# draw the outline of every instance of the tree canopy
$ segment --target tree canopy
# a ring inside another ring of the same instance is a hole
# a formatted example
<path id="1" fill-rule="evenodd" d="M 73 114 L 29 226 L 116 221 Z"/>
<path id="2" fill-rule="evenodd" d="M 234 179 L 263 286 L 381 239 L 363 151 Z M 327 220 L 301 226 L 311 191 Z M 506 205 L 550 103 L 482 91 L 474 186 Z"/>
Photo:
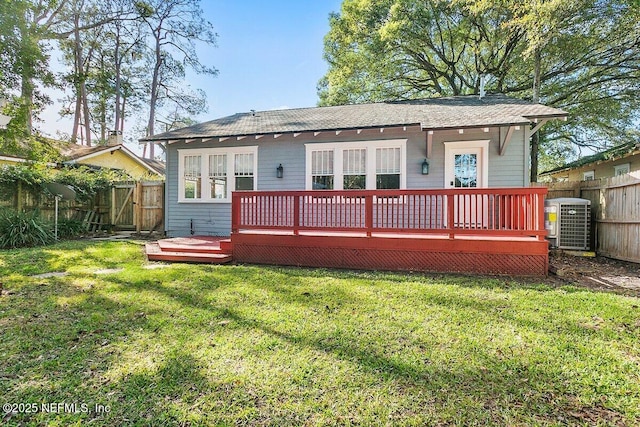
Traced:
<path id="1" fill-rule="evenodd" d="M 633 130 L 639 119 L 640 91 L 640 33 L 638 6 L 633 1 L 575 0 L 494 1 L 482 0 L 344 0 L 340 12 L 330 15 L 330 31 L 325 37 L 325 56 L 330 68 L 318 85 L 321 105 L 473 94 L 479 93 L 480 75 L 488 76 L 486 90 L 532 100 L 569 111 L 570 121 L 566 124 L 548 124 L 540 146 L 544 166 L 549 167 L 583 147 L 601 148 L 636 138 Z M 539 153 L 534 148 L 533 159 Z"/>
<path id="2" fill-rule="evenodd" d="M 199 60 L 197 53 L 198 44 L 214 44 L 216 37 L 211 24 L 203 18 L 199 0 L 0 0 L 0 97 L 9 101 L 3 112 L 13 118 L 7 129 L 0 129 L 0 152 L 24 155 L 37 139 L 38 114 L 50 101 L 46 95 L 48 87 L 64 88 L 65 98 L 61 114 L 74 117 L 74 124 L 68 131 L 68 139 L 83 144 L 106 143 L 110 132 L 121 133 L 125 130 L 125 118 L 142 119 L 146 108 L 148 113 L 135 130 L 130 123 L 127 131 L 137 131 L 138 136 L 153 134 L 157 121 L 178 116 L 182 120 L 206 110 L 205 94 L 184 82 L 187 70 L 215 76 L 215 69 Z M 66 70 L 54 74 L 49 55 L 59 52 Z"/>

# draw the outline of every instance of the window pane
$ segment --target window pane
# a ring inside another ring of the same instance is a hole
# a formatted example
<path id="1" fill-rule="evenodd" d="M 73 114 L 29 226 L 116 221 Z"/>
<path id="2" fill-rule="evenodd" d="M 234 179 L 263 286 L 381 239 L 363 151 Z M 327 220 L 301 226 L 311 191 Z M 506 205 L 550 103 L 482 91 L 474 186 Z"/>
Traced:
<path id="1" fill-rule="evenodd" d="M 184 177 L 200 177 L 201 173 L 201 156 L 199 155 L 197 156 L 184 156 Z"/>
<path id="2" fill-rule="evenodd" d="M 253 190 L 254 188 L 254 181 L 253 177 L 236 176 L 235 181 L 235 186 L 236 190 Z"/>
<path id="3" fill-rule="evenodd" d="M 209 176 L 211 177 L 222 176 L 226 176 L 227 170 L 227 158 L 226 154 L 221 154 L 217 155 L 209 155 Z"/>
<path id="4" fill-rule="evenodd" d="M 312 175 L 333 175 L 334 167 L 334 150 L 317 150 L 312 152 Z"/>
<path id="5" fill-rule="evenodd" d="M 464 188 L 473 188 L 477 187 L 477 154 L 458 154 L 454 156 L 454 161 L 455 187 Z"/>
<path id="6" fill-rule="evenodd" d="M 201 199 L 201 179 L 192 180 L 194 179 L 186 179 L 184 187 L 185 191 L 184 195 L 185 199 Z"/>
<path id="7" fill-rule="evenodd" d="M 399 174 L 401 170 L 400 147 L 394 148 L 380 148 L 376 149 L 376 174 Z"/>
<path id="8" fill-rule="evenodd" d="M 253 153 L 245 153 L 241 154 L 235 154 L 235 162 L 234 166 L 235 170 L 235 176 L 253 176 L 253 171 L 254 157 Z"/>
<path id="9" fill-rule="evenodd" d="M 366 189 L 366 175 L 345 175 L 343 178 L 343 187 L 345 190 Z"/>
<path id="10" fill-rule="evenodd" d="M 362 175 L 366 174 L 366 149 L 347 149 L 343 151 L 343 173 L 346 175 Z"/>
<path id="11" fill-rule="evenodd" d="M 222 199 L 227 198 L 227 177 L 212 177 L 211 180 L 211 197 L 217 199 Z"/>
<path id="12" fill-rule="evenodd" d="M 400 174 L 377 174 L 376 177 L 376 189 L 400 189 Z"/>
<path id="13" fill-rule="evenodd" d="M 334 179 L 333 175 L 317 175 L 312 177 L 312 189 L 317 190 L 332 190 L 334 187 Z"/>

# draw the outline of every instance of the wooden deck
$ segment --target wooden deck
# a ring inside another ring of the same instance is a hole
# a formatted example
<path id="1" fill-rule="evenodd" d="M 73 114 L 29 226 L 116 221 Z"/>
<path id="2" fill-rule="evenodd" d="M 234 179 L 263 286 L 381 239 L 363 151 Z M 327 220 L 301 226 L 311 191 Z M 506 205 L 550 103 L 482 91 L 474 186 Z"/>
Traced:
<path id="1" fill-rule="evenodd" d="M 257 192 L 235 192 L 233 198 L 232 228 L 233 256 L 235 262 L 338 268 L 448 272 L 514 275 L 546 275 L 548 268 L 548 247 L 544 225 L 544 188 L 510 188 L 504 189 L 329 191 Z"/>

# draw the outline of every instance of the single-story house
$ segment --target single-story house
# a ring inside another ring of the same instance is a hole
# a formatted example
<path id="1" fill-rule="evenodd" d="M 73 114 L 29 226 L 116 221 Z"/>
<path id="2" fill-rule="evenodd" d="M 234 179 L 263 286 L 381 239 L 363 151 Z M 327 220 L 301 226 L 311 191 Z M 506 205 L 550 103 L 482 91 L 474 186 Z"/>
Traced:
<path id="1" fill-rule="evenodd" d="M 185 236 L 191 234 L 229 236 L 231 231 L 231 194 L 236 190 L 405 189 L 438 189 L 462 187 L 525 187 L 529 185 L 529 137 L 550 119 L 566 118 L 567 114 L 561 110 L 499 95 L 490 95 L 480 99 L 476 96 L 466 96 L 408 101 L 250 112 L 240 113 L 146 138 L 140 141 L 166 144 L 167 163 L 165 229 L 170 236 Z"/>
<path id="2" fill-rule="evenodd" d="M 627 174 L 631 172 L 640 170 L 640 142 L 629 142 L 582 158 L 545 172 L 540 174 L 541 178 L 553 181 L 582 181 L 614 177 L 614 176 Z"/>
<path id="3" fill-rule="evenodd" d="M 368 269 L 450 271 L 502 274 L 546 275 L 548 264 L 548 245 L 545 240 L 544 201 L 547 188 L 529 186 L 529 139 L 547 120 L 567 118 L 565 111 L 499 95 L 483 97 L 465 96 L 446 98 L 241 113 L 146 138 L 141 141 L 166 144 L 167 166 L 165 197 L 165 230 L 169 236 L 179 236 L 147 247 L 148 258 L 214 262 L 233 259 L 237 262 Z M 208 236 L 230 236 L 207 249 Z"/>
<path id="4" fill-rule="evenodd" d="M 136 179 L 142 179 L 152 177 L 160 177 L 164 176 L 165 170 L 164 163 L 158 160 L 146 159 L 138 156 L 123 144 L 103 145 L 98 145 L 89 147 L 75 144 L 66 144 L 60 150 L 66 164 L 75 164 L 123 170 Z"/>
<path id="5" fill-rule="evenodd" d="M 99 145 L 90 147 L 74 144 L 59 142 L 60 145 L 59 150 L 63 159 L 62 164 L 75 165 L 84 165 L 99 168 L 107 168 L 123 170 L 136 179 L 153 178 L 164 177 L 165 171 L 165 163 L 158 160 L 146 159 L 138 156 L 122 144 L 110 145 Z M 18 156 L 6 154 L 0 154 L 0 166 L 5 165 L 16 165 L 30 162 L 31 160 Z M 55 167 L 56 163 L 48 163 L 49 166 Z"/>

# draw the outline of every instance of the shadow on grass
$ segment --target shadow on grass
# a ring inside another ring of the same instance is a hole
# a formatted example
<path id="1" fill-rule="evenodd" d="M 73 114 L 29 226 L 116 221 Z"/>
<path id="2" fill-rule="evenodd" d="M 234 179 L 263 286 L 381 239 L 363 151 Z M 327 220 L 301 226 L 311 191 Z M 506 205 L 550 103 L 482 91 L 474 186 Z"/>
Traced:
<path id="1" fill-rule="evenodd" d="M 460 357 L 445 364 L 429 362 L 429 354 L 437 350 L 420 348 L 413 343 L 406 350 L 420 355 L 394 354 L 375 344 L 392 338 L 381 335 L 384 329 L 360 335 L 356 324 L 337 332 L 300 331 L 251 314 L 247 308 L 263 303 L 262 298 L 275 301 L 283 312 L 302 307 L 316 309 L 321 322 L 336 322 L 323 308 L 327 301 L 338 301 L 357 307 L 368 301 L 338 286 L 330 285 L 309 289 L 320 280 L 354 279 L 368 281 L 437 283 L 461 286 L 457 276 L 410 275 L 410 281 L 393 273 L 379 273 L 261 267 L 203 267 L 204 274 L 195 266 L 143 274 L 127 279 L 118 274 L 100 278 L 123 294 L 154 293 L 183 307 L 185 312 L 195 308 L 215 318 L 230 319 L 237 331 L 256 331 L 284 342 L 288 351 L 311 350 L 335 359 L 336 363 L 356 364 L 362 372 L 382 383 L 393 383 L 408 406 L 414 401 L 432 404 L 443 412 L 441 423 L 456 423 L 455 406 L 465 405 L 466 420 L 478 424 L 508 424 L 516 412 L 524 420 L 551 423 L 566 421 L 567 413 L 580 408 L 571 395 L 571 387 L 580 379 L 548 365 L 506 356 L 497 361 L 494 354 L 469 342 L 463 344 L 473 364 Z M 0 383 L 0 390 L 17 401 L 21 399 L 64 400 L 106 396 L 114 412 L 97 418 L 97 423 L 168 424 L 212 421 L 198 409 L 199 401 L 228 403 L 230 389 L 242 402 L 249 422 L 276 425 L 270 413 L 275 408 L 261 408 L 251 396 L 257 388 L 261 393 L 280 393 L 283 400 L 298 398 L 292 389 L 269 390 L 258 383 L 246 383 L 236 378 L 213 383 L 203 375 L 203 360 L 179 347 L 179 342 L 169 342 L 157 333 L 171 316 L 152 300 L 129 298 L 126 303 L 109 298 L 98 289 L 84 293 L 65 284 L 65 279 L 54 279 L 50 288 L 28 284 L 21 298 L 28 307 L 22 319 L 0 319 L 12 335 L 0 339 L 0 343 L 17 344 L 10 337 L 19 334 L 18 346 L 7 363 L 22 358 L 27 362 L 6 367 L 14 377 Z M 138 370 L 112 382 L 106 382 L 100 373 L 123 364 L 117 345 L 127 343 L 131 336 L 139 333 L 152 337 L 155 344 L 162 347 L 161 361 L 151 371 Z M 467 296 L 449 294 L 446 298 L 433 296 L 429 302 L 436 307 L 475 310 L 480 314 L 499 321 L 523 322 L 518 318 L 497 309 L 504 303 L 497 301 L 476 301 Z M 533 325 L 527 322 L 518 325 L 556 334 L 564 332 L 541 322 Z M 51 298 L 80 296 L 64 308 L 51 303 Z M 217 294 L 235 293 L 233 301 L 246 308 L 228 305 Z M 180 324 L 180 333 L 185 336 L 196 331 L 194 324 Z M 351 408 L 335 401 L 337 411 L 347 415 Z M 62 421 L 75 421 L 77 417 L 62 414 Z M 10 421 L 32 421 L 26 415 Z M 488 289 L 503 289 L 499 281 Z M 29 297 L 42 302 L 29 305 Z M 39 422 L 52 420 L 40 414 Z M 465 286 L 479 287 L 476 282 Z"/>

